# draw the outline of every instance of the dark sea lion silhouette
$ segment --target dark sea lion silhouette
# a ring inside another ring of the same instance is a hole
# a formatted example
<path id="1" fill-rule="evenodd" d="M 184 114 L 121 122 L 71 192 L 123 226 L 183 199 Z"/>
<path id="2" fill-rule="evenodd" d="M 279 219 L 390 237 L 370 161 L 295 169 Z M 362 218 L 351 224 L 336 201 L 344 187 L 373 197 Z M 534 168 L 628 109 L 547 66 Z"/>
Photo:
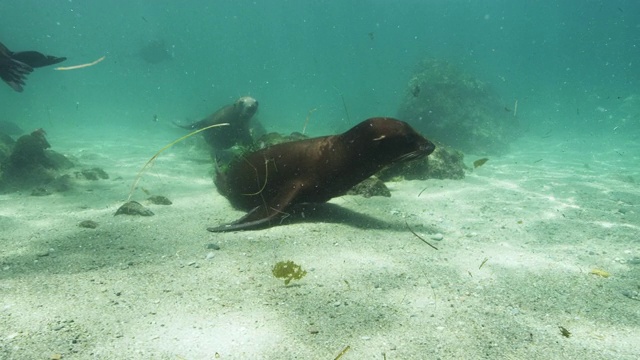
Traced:
<path id="1" fill-rule="evenodd" d="M 20 126 L 13 122 L 9 121 L 0 121 L 0 133 L 10 135 L 20 135 L 24 133 L 23 129 Z"/>
<path id="2" fill-rule="evenodd" d="M 58 57 L 47 55 L 34 51 L 13 52 L 0 42 L 0 78 L 10 86 L 17 92 L 22 92 L 25 85 L 26 76 L 36 68 L 56 64 L 66 60 L 66 57 Z"/>
<path id="3" fill-rule="evenodd" d="M 248 211 L 247 215 L 232 223 L 208 228 L 211 232 L 221 232 L 266 227 L 278 222 L 273 220 L 283 216 L 292 205 L 306 203 L 323 203 L 335 197 L 343 195 L 354 186 L 377 172 L 382 168 L 396 162 L 419 158 L 431 154 L 435 148 L 434 144 L 420 135 L 406 123 L 392 118 L 372 118 L 362 122 L 340 135 L 321 137 L 279 144 L 243 156 L 230 163 L 225 171 L 219 169 L 215 182 L 219 193 L 226 197 L 236 209 Z"/>
<path id="4" fill-rule="evenodd" d="M 238 99 L 232 104 L 225 106 L 206 118 L 189 125 L 174 124 L 180 127 L 191 130 L 196 130 L 218 124 L 227 123 L 230 125 L 213 128 L 203 131 L 204 138 L 214 151 L 227 149 L 237 144 L 244 145 L 252 145 L 252 140 L 249 128 L 249 122 L 258 109 L 258 101 L 251 97 L 246 96 Z"/>
<path id="5" fill-rule="evenodd" d="M 168 50 L 164 40 L 153 40 L 149 42 L 139 50 L 139 54 L 142 59 L 148 63 L 153 64 L 157 64 L 162 62 L 173 58 L 172 54 Z"/>

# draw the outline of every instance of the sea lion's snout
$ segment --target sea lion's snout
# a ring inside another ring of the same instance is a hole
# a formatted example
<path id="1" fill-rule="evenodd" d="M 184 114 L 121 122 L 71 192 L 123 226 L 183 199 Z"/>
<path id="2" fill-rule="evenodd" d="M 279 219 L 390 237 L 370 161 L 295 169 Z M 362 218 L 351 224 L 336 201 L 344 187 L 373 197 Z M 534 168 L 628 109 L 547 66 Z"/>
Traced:
<path id="1" fill-rule="evenodd" d="M 255 114 L 257 110 L 259 105 L 257 100 L 249 96 L 245 96 L 237 100 L 236 105 L 240 107 L 241 116 L 245 117 L 249 117 Z"/>
<path id="2" fill-rule="evenodd" d="M 419 151 L 425 155 L 430 155 L 434 151 L 436 147 L 434 143 L 433 143 L 427 139 L 426 138 L 424 143 L 420 145 L 419 150 Z"/>

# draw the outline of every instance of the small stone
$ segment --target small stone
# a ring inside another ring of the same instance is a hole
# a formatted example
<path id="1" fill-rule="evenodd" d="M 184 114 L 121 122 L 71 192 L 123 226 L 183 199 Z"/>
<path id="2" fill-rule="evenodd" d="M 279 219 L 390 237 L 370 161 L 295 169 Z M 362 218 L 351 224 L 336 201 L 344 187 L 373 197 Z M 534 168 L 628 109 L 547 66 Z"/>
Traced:
<path id="1" fill-rule="evenodd" d="M 78 178 L 83 178 L 87 180 L 95 181 L 101 179 L 108 179 L 109 177 L 107 173 L 103 170 L 103 169 L 95 167 L 97 168 L 88 169 L 84 169 L 80 171 L 75 173 L 77 179 Z"/>
<path id="2" fill-rule="evenodd" d="M 369 336 L 362 336 L 361 339 L 364 340 L 369 340 L 372 338 Z"/>
<path id="3" fill-rule="evenodd" d="M 206 247 L 207 249 L 218 250 L 220 249 L 220 246 L 214 243 L 208 243 Z"/>
<path id="4" fill-rule="evenodd" d="M 443 234 L 439 233 L 438 233 L 431 235 L 430 239 L 431 238 L 433 240 L 440 241 L 444 239 Z"/>
<path id="5" fill-rule="evenodd" d="M 172 203 L 167 197 L 159 195 L 156 195 L 149 197 L 147 200 L 154 204 L 159 205 L 172 205 Z"/>
<path id="6" fill-rule="evenodd" d="M 41 251 L 37 253 L 36 254 L 37 257 L 45 257 L 50 255 L 50 251 L 48 250 L 43 250 L 45 251 Z"/>
<path id="7" fill-rule="evenodd" d="M 310 328 L 309 331 L 310 334 L 318 334 L 319 332 L 320 331 L 316 328 Z"/>
<path id="8" fill-rule="evenodd" d="M 132 215 L 151 216 L 155 214 L 150 210 L 139 203 L 135 201 L 129 201 L 124 204 L 116 211 L 115 215 L 125 214 L 128 215 Z"/>
<path id="9" fill-rule="evenodd" d="M 51 195 L 51 191 L 50 193 L 46 188 L 40 187 L 33 189 L 31 193 L 31 196 L 44 196 Z"/>
<path id="10" fill-rule="evenodd" d="M 98 224 L 97 222 L 90 220 L 83 220 L 85 221 L 81 221 L 78 225 L 80 227 L 93 229 L 97 228 Z"/>

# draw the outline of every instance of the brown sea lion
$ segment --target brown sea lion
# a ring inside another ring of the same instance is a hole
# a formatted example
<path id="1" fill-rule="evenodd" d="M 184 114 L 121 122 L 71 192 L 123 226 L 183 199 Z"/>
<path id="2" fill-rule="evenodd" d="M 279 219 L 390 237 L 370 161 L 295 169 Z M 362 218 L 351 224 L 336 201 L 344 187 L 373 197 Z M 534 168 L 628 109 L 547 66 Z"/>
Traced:
<path id="1" fill-rule="evenodd" d="M 271 226 L 275 219 L 283 216 L 292 205 L 306 203 L 323 203 L 334 197 L 343 195 L 352 187 L 371 176 L 382 168 L 396 162 L 423 157 L 433 152 L 435 145 L 412 129 L 407 123 L 391 118 L 371 118 L 360 123 L 343 134 L 296 141 L 274 145 L 241 157 L 228 165 L 226 171 L 218 171 L 215 182 L 219 192 L 228 199 L 235 208 L 248 211 L 247 215 L 232 223 L 208 228 L 211 232 L 221 232 Z"/>
<path id="2" fill-rule="evenodd" d="M 26 76 L 34 70 L 34 68 L 56 64 L 65 60 L 65 57 L 58 57 L 47 55 L 34 51 L 12 52 L 0 42 L 0 78 L 17 92 L 22 92 L 25 84 Z"/>
<path id="3" fill-rule="evenodd" d="M 240 98 L 233 103 L 222 108 L 206 118 L 189 125 L 181 125 L 176 123 L 176 125 L 189 130 L 197 130 L 209 126 L 217 124 L 228 123 L 230 126 L 223 126 L 210 129 L 203 131 L 203 135 L 207 143 L 211 146 L 214 151 L 227 149 L 235 145 L 251 145 L 252 140 L 249 128 L 249 122 L 258 109 L 258 101 L 251 97 L 247 96 Z"/>

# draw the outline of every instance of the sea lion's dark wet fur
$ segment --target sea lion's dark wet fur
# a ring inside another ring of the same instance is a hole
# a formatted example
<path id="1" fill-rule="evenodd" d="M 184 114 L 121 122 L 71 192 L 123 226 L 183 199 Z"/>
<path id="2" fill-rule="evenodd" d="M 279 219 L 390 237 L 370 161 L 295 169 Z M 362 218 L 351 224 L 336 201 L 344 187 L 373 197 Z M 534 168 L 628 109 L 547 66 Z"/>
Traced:
<path id="1" fill-rule="evenodd" d="M 67 59 L 64 57 L 58 57 L 47 55 L 34 51 L 12 52 L 0 42 L 0 78 L 4 81 L 17 92 L 22 92 L 26 80 L 26 76 L 32 72 L 36 68 L 56 64 Z"/>
<path id="2" fill-rule="evenodd" d="M 231 224 L 208 228 L 209 231 L 216 232 L 239 230 L 270 226 L 293 205 L 304 203 L 323 203 L 334 197 L 343 195 L 352 187 L 375 173 L 384 167 L 396 162 L 418 158 L 430 154 L 435 149 L 435 145 L 413 130 L 407 123 L 390 118 L 373 118 L 364 121 L 341 135 L 320 137 L 275 145 L 246 155 L 231 163 L 226 171 L 219 171 L 215 182 L 219 192 L 228 199 L 235 208 L 248 211 L 247 215 Z"/>
<path id="3" fill-rule="evenodd" d="M 225 106 L 206 118 L 187 126 L 175 124 L 183 128 L 191 130 L 197 130 L 208 126 L 225 123 L 230 125 L 213 128 L 203 131 L 204 138 L 214 151 L 228 149 L 235 145 L 251 145 L 252 141 L 251 134 L 249 128 L 249 122 L 258 109 L 258 102 L 252 97 L 245 96 L 240 98 L 232 104 Z"/>

